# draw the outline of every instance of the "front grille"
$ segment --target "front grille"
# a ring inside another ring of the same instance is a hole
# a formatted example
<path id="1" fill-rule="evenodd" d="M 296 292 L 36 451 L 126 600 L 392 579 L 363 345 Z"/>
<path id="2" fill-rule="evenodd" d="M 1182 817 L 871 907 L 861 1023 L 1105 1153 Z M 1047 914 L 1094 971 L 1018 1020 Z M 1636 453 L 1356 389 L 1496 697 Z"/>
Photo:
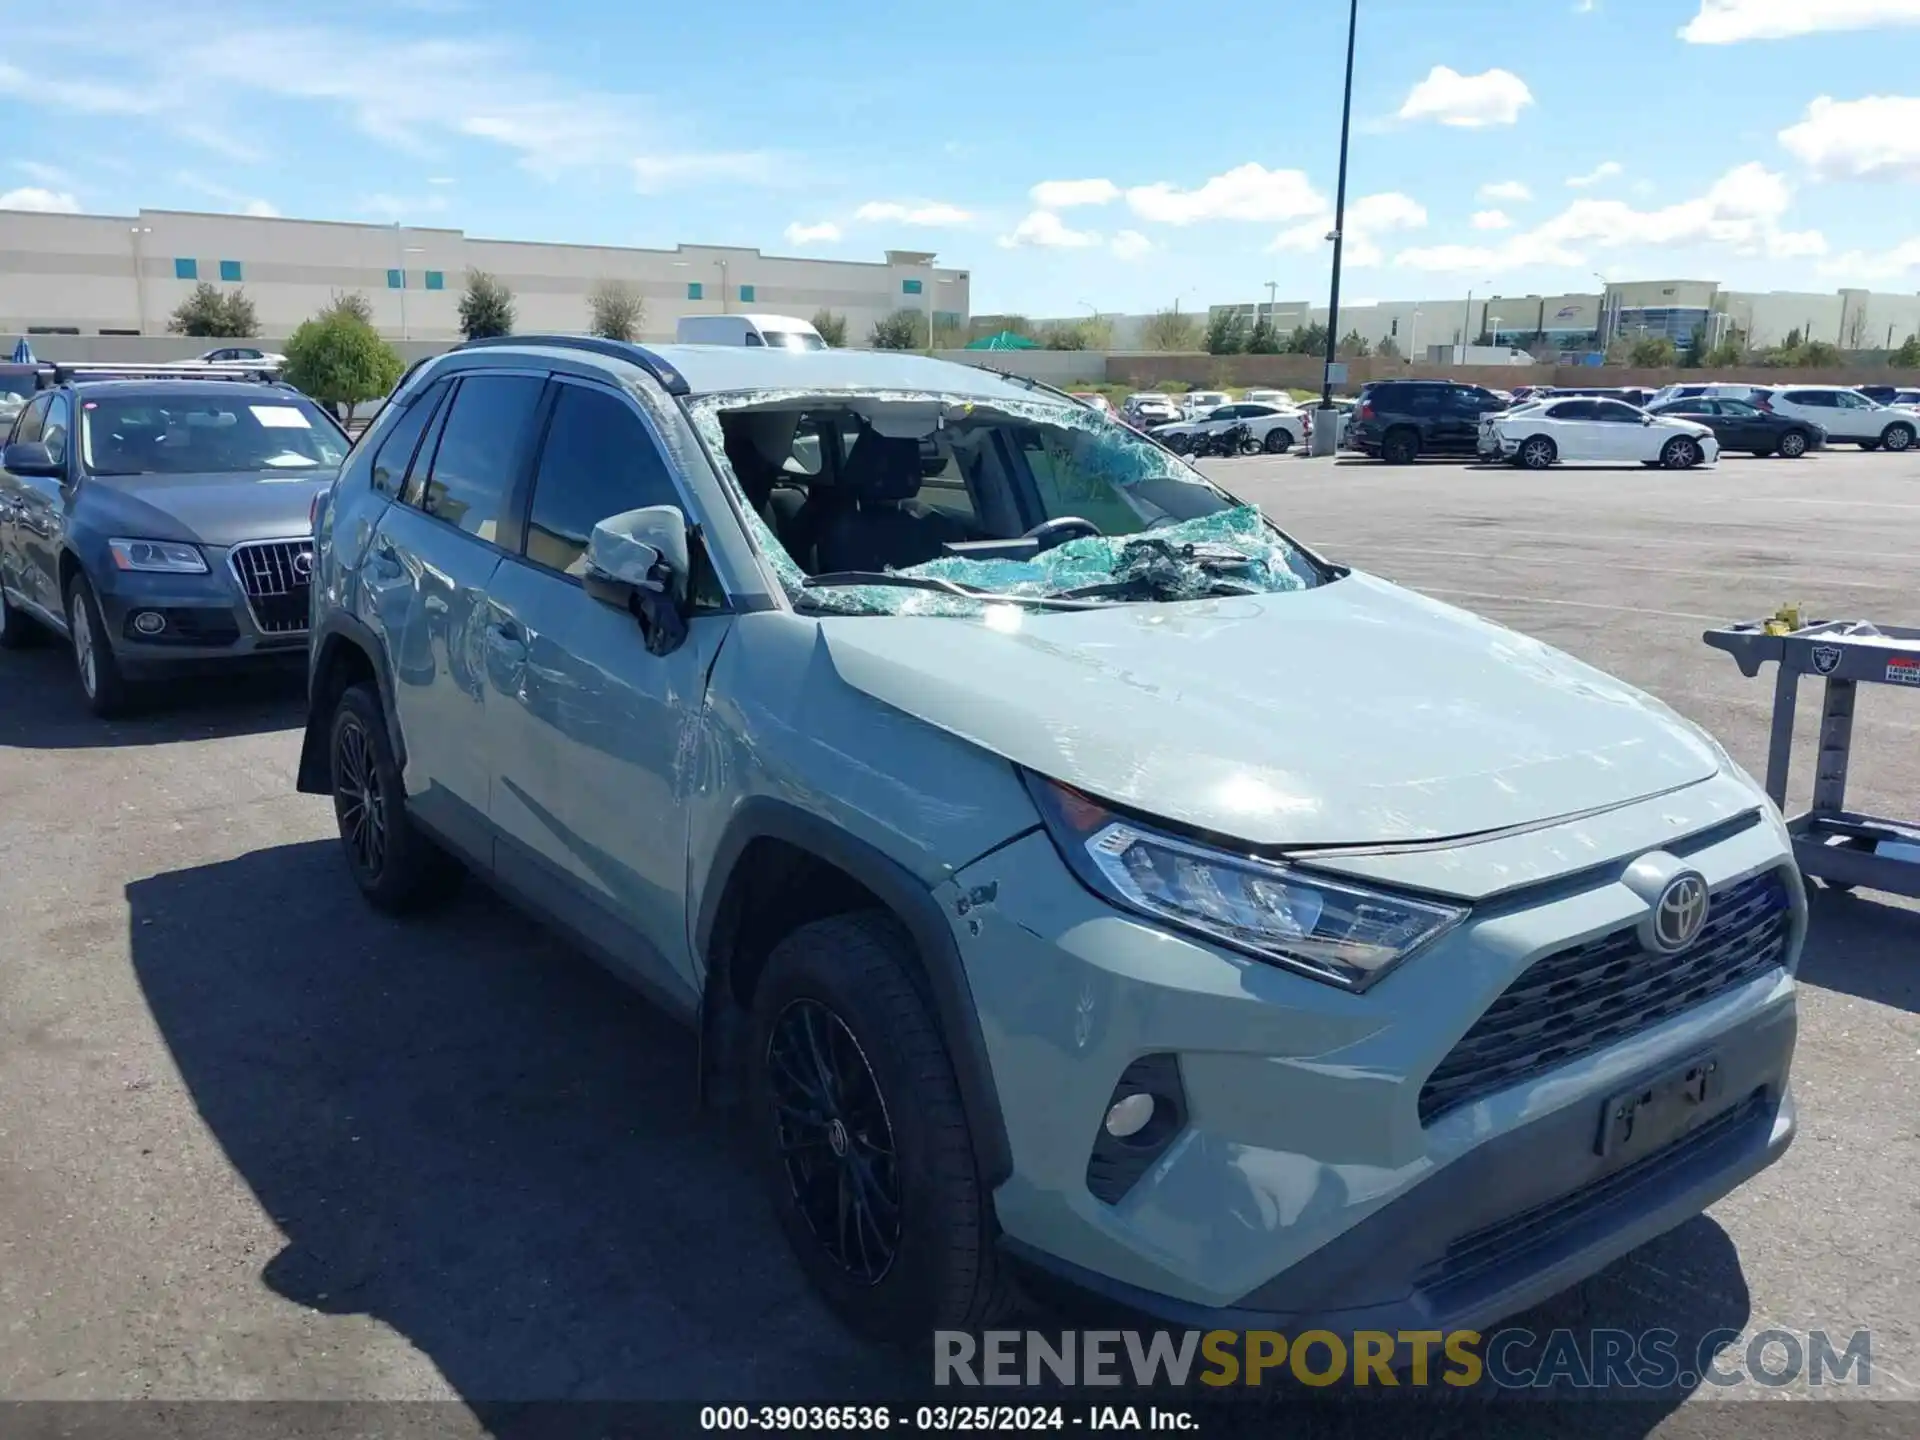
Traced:
<path id="1" fill-rule="evenodd" d="M 310 540 L 298 540 L 248 543 L 232 548 L 228 562 L 247 600 L 256 627 L 264 634 L 285 635 L 308 630 L 313 550 Z"/>
<path id="2" fill-rule="evenodd" d="M 1632 1191 L 1677 1173 L 1705 1150 L 1771 1112 L 1771 1098 L 1761 1090 L 1674 1141 L 1632 1163 L 1562 1195 L 1451 1241 L 1443 1255 L 1421 1270 L 1415 1286 L 1430 1297 L 1473 1288 L 1487 1273 L 1521 1263 L 1527 1255 L 1549 1246 L 1588 1217 L 1603 1210 L 1619 1210 Z"/>
<path id="3" fill-rule="evenodd" d="M 1614 1044 L 1785 963 L 1791 927 L 1790 899 L 1784 879 L 1775 870 L 1714 890 L 1708 921 L 1693 946 L 1675 955 L 1651 954 L 1642 948 L 1632 926 L 1535 961 L 1501 994 L 1428 1078 L 1418 1100 L 1422 1125 L 1444 1114 Z"/>

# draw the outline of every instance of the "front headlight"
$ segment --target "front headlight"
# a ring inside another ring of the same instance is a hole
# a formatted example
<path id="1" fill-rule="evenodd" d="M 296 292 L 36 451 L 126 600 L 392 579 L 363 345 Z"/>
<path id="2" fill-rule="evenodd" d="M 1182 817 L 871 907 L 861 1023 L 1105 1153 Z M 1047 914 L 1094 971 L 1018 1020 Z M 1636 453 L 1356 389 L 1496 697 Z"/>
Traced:
<path id="1" fill-rule="evenodd" d="M 1465 908 L 1383 893 L 1307 874 L 1292 867 L 1191 842 L 1114 812 L 1085 796 L 1029 772 L 1025 777 L 1050 835 L 1069 867 L 1084 884 L 1109 902 L 1323 982 L 1354 991 L 1364 991 L 1394 967 L 1456 926 L 1468 914 Z"/>
<path id="2" fill-rule="evenodd" d="M 112 538 L 107 542 L 115 564 L 121 570 L 148 572 L 202 574 L 208 572 L 206 561 L 197 547 L 186 543 L 138 539 Z"/>

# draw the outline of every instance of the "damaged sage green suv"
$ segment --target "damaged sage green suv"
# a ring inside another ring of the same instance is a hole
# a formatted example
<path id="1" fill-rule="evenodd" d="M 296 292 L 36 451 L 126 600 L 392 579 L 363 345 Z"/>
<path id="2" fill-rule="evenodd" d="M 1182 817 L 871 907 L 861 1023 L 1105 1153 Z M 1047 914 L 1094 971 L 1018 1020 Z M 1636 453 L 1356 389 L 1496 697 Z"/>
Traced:
<path id="1" fill-rule="evenodd" d="M 705 1090 L 742 1100 L 777 1211 L 804 1267 L 839 1314 L 868 1334 L 900 1338 L 985 1323 L 1009 1305 L 1017 1278 L 1067 1287 L 1174 1325 L 1395 1330 L 1479 1327 L 1575 1282 L 1705 1207 L 1780 1156 L 1794 1132 L 1788 1078 L 1806 904 L 1779 815 L 1716 742 L 1651 698 L 1515 632 L 1321 558 L 1161 447 L 1044 386 L 920 357 L 521 337 L 468 345 L 417 367 L 355 449 L 316 513 L 311 702 L 299 787 L 334 799 L 348 872 L 375 906 L 416 907 L 470 871 L 520 901 L 698 1028 Z"/>

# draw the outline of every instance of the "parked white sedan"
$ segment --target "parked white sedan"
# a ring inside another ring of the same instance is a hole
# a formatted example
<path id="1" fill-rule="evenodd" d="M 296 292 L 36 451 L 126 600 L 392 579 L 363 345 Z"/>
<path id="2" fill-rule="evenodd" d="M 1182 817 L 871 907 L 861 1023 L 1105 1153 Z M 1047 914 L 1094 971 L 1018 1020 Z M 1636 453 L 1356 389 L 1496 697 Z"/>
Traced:
<path id="1" fill-rule="evenodd" d="M 1679 470 L 1718 462 L 1719 444 L 1708 426 L 1665 416 L 1655 416 L 1622 402 L 1601 398 L 1569 398 L 1528 403 L 1482 418 L 1477 447 L 1482 459 L 1501 459 L 1530 469 L 1545 469 L 1558 462 L 1589 463 L 1637 463 Z"/>
<path id="2" fill-rule="evenodd" d="M 1236 424 L 1246 424 L 1253 442 L 1268 453 L 1285 453 L 1303 441 L 1308 431 L 1305 417 L 1298 407 L 1242 402 L 1222 404 L 1198 417 L 1170 425 L 1155 427 L 1151 433 L 1176 451 L 1193 448 L 1203 437 L 1221 433 Z"/>

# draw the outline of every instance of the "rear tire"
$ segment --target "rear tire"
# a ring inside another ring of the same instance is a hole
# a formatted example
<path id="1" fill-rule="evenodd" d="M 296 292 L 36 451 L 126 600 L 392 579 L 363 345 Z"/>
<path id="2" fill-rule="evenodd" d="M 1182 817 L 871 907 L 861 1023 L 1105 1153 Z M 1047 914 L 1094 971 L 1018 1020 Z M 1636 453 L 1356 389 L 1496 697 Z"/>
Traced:
<path id="1" fill-rule="evenodd" d="M 76 573 L 67 585 L 66 600 L 71 646 L 82 694 L 90 711 L 98 718 L 109 719 L 122 715 L 131 707 L 132 693 L 114 653 L 101 609 L 84 574 Z"/>
<path id="2" fill-rule="evenodd" d="M 1015 1294 L 998 1261 L 990 1196 L 980 1180 L 952 1066 L 926 1005 L 911 979 L 913 944 L 895 917 L 879 910 L 828 917 L 802 926 L 776 944 L 754 993 L 752 1058 L 753 1138 L 779 1221 L 811 1282 L 848 1327 L 869 1338 L 915 1343 L 934 1329 L 979 1329 L 1014 1307 Z"/>
<path id="3" fill-rule="evenodd" d="M 1283 429 L 1276 428 L 1269 431 L 1265 437 L 1263 447 L 1266 453 L 1272 454 L 1289 453 L 1294 447 L 1295 443 L 1291 433 Z"/>
<path id="4" fill-rule="evenodd" d="M 1876 451 L 1881 448 L 1881 440 L 1873 439 L 1875 440 L 1862 440 L 1857 442 L 1860 449 L 1869 452 Z"/>
<path id="5" fill-rule="evenodd" d="M 1902 453 L 1908 450 L 1913 446 L 1915 439 L 1915 428 L 1903 422 L 1897 422 L 1884 430 L 1881 442 L 1885 449 L 1891 452 Z"/>
<path id="6" fill-rule="evenodd" d="M 406 809 L 404 784 L 395 761 L 379 696 L 370 684 L 351 686 L 338 700 L 329 732 L 330 775 L 337 823 L 349 871 L 364 896 L 375 908 L 394 915 L 416 910 L 448 897 L 464 877 L 464 868 L 414 824 Z"/>
<path id="7" fill-rule="evenodd" d="M 1419 452 L 1419 438 L 1417 432 L 1404 427 L 1389 431 L 1383 438 L 1380 451 L 1382 462 L 1396 465 L 1413 463 Z"/>
<path id="8" fill-rule="evenodd" d="M 1520 467 L 1536 471 L 1550 468 L 1557 459 L 1557 445 L 1547 436 L 1534 436 L 1523 442 L 1516 454 L 1516 462 Z"/>
<path id="9" fill-rule="evenodd" d="M 1775 448 L 1777 453 L 1784 458 L 1794 459 L 1803 456 L 1809 447 L 1809 437 L 1801 430 L 1789 430 L 1781 435 Z"/>
<path id="10" fill-rule="evenodd" d="M 3 590 L 0 590 L 0 650 L 18 650 L 35 644 L 40 638 L 39 627 L 25 613 L 9 604 Z"/>

